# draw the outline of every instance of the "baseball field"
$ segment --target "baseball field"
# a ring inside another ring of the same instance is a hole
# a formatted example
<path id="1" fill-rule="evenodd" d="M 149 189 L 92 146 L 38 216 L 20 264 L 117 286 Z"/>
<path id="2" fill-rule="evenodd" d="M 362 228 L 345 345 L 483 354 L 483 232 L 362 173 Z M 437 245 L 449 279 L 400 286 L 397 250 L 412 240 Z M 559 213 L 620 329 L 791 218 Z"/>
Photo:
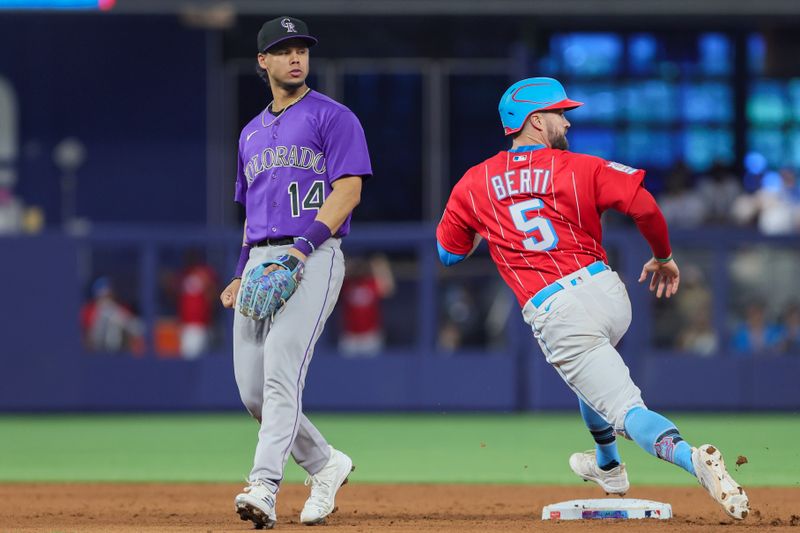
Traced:
<path id="1" fill-rule="evenodd" d="M 733 523 L 689 475 L 644 453 L 630 441 L 619 446 L 633 485 L 627 497 L 654 499 L 672 504 L 675 517 L 668 521 L 623 521 L 541 522 L 542 505 L 570 499 L 605 497 L 601 490 L 577 479 L 566 464 L 570 453 L 592 447 L 578 413 L 557 414 L 320 414 L 310 416 L 334 445 L 352 456 L 357 468 L 337 498 L 338 512 L 330 517 L 323 531 L 399 531 L 636 530 L 704 531 L 777 530 L 800 525 L 800 424 L 796 414 L 670 414 L 688 440 L 695 445 L 711 442 L 723 449 L 732 474 L 749 492 L 752 512 L 746 521 Z M 232 501 L 249 471 L 257 427 L 245 414 L 210 414 L 20 415 L 0 417 L 0 532 L 246 531 L 252 527 L 234 514 Z M 297 517 L 307 494 L 301 470 L 291 463 L 278 502 L 278 530 L 302 529 Z"/>

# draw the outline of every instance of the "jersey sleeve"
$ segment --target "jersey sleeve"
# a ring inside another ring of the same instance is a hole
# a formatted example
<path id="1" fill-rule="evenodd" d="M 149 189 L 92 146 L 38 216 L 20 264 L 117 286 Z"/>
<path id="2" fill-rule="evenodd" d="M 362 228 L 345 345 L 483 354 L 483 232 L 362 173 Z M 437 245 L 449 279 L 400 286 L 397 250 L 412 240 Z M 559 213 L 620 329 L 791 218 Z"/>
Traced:
<path id="1" fill-rule="evenodd" d="M 323 125 L 323 150 L 325 154 L 327 174 L 331 183 L 344 176 L 357 176 L 368 177 L 372 175 L 372 170 L 364 131 L 357 117 L 350 110 L 341 110 Z"/>
<path id="2" fill-rule="evenodd" d="M 654 198 L 644 187 L 640 187 L 629 207 L 629 214 L 634 220 L 639 230 L 651 246 L 654 256 L 659 259 L 665 259 L 671 257 L 671 249 L 666 221 Z"/>
<path id="3" fill-rule="evenodd" d="M 618 163 L 597 158 L 592 158 L 594 167 L 595 202 L 601 213 L 609 209 L 614 209 L 624 214 L 628 214 L 631 203 L 642 185 L 645 174 L 644 170 L 634 168 Z"/>
<path id="4" fill-rule="evenodd" d="M 437 228 L 436 234 L 438 246 L 451 254 L 458 256 L 465 256 L 470 253 L 474 244 L 475 232 L 471 224 L 471 214 L 465 207 L 461 193 L 463 189 L 457 185 L 452 192 Z"/>
<path id="5" fill-rule="evenodd" d="M 245 173 L 245 167 L 242 159 L 241 146 L 239 147 L 238 154 L 237 176 L 236 179 L 234 200 L 242 205 L 246 205 L 246 197 L 248 186 L 247 179 Z"/>

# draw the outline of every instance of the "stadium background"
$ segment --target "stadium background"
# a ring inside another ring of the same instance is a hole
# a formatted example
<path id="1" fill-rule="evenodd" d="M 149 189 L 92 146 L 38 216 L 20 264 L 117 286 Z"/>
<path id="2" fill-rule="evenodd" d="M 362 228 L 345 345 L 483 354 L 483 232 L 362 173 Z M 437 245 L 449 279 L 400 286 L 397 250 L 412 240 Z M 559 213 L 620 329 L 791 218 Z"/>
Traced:
<path id="1" fill-rule="evenodd" d="M 433 231 L 450 188 L 468 167 L 505 146 L 496 111 L 497 98 L 512 81 L 531 75 L 550 75 L 563 81 L 570 96 L 588 104 L 571 113 L 570 148 L 648 169 L 646 183 L 665 209 L 684 278 L 680 294 L 670 302 L 658 302 L 634 281 L 649 250 L 634 228 L 618 216 L 605 219 L 605 240 L 612 266 L 627 279 L 635 314 L 621 350 L 649 405 L 672 412 L 689 440 L 708 439 L 751 459 L 737 476 L 745 486 L 796 487 L 800 480 L 797 454 L 800 359 L 800 236 L 800 67 L 799 6 L 793 1 L 624 2 L 591 0 L 475 2 L 323 1 L 273 2 L 82 1 L 29 10 L 18 1 L 0 1 L 0 407 L 0 482 L 0 491 L 12 499 L 42 486 L 22 482 L 121 481 L 236 482 L 248 470 L 254 431 L 239 403 L 231 366 L 230 314 L 213 305 L 203 327 L 210 339 L 197 354 L 181 346 L 181 307 L 193 274 L 204 273 L 203 293 L 215 293 L 236 262 L 243 213 L 232 200 L 238 130 L 269 101 L 268 89 L 255 74 L 254 40 L 263 20 L 288 13 L 305 19 L 321 42 L 313 51 L 309 85 L 348 105 L 364 124 L 375 170 L 345 244 L 353 277 L 380 278 L 392 286 L 368 312 L 384 343 L 378 351 L 351 354 L 344 348 L 353 307 L 339 304 L 316 351 L 304 398 L 313 418 L 358 461 L 360 482 L 574 484 L 565 462 L 567 454 L 589 446 L 572 394 L 546 364 L 484 250 L 463 265 L 446 271 L 437 264 Z M 640 484 L 689 485 L 686 477 L 626 446 L 626 459 Z M 102 299 L 115 305 L 101 340 L 91 312 Z M 45 515 L 31 522 L 42 527 L 63 523 Z M 20 515 L 5 510 L 0 521 L 13 525 Z M 300 471 L 292 467 L 287 478 L 301 482 Z M 774 520 L 792 521 L 778 508 Z"/>

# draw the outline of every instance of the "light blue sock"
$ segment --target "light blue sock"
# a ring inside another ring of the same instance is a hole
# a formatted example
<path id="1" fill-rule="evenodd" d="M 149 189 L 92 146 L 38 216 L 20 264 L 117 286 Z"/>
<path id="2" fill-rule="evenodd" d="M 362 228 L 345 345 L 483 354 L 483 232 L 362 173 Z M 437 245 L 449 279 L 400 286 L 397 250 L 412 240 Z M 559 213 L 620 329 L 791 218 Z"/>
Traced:
<path id="1" fill-rule="evenodd" d="M 614 432 L 612 426 L 582 400 L 579 400 L 579 406 L 582 417 L 587 427 L 595 440 L 597 464 L 602 468 L 610 464 L 614 466 L 621 463 L 621 459 L 617 447 Z"/>
<path id="2" fill-rule="evenodd" d="M 675 425 L 670 420 L 655 412 L 639 406 L 630 410 L 627 414 L 624 421 L 625 431 L 640 447 L 652 455 L 679 466 L 694 476 L 695 472 L 691 459 L 691 447 L 681 436 Z"/>

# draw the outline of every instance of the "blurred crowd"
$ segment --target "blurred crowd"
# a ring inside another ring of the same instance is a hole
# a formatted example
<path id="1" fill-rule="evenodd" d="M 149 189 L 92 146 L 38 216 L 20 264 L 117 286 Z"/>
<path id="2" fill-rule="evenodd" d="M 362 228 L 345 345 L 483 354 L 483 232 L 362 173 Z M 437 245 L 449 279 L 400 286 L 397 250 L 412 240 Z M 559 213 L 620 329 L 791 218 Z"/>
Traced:
<path id="1" fill-rule="evenodd" d="M 90 288 L 90 295 L 82 307 L 80 315 L 80 322 L 84 346 L 90 351 L 105 353 L 121 353 L 125 352 L 140 355 L 145 352 L 144 331 L 144 326 L 132 307 L 119 299 L 116 294 L 111 281 L 108 277 L 102 276 L 95 279 Z"/>
<path id="2" fill-rule="evenodd" d="M 792 283 L 800 257 L 798 250 L 758 245 L 730 251 L 730 265 L 715 265 L 712 257 L 701 250 L 675 250 L 681 259 L 682 283 L 679 294 L 669 302 L 653 300 L 652 344 L 657 348 L 709 357 L 725 351 L 740 357 L 790 355 L 800 355 L 800 289 Z M 794 169 L 769 170 L 761 156 L 750 155 L 744 176 L 719 162 L 703 173 L 693 173 L 685 164 L 676 164 L 664 175 L 663 186 L 656 194 L 671 230 L 689 230 L 702 227 L 754 227 L 767 236 L 800 232 L 800 183 Z M 415 309 L 420 272 L 414 257 L 389 257 L 379 253 L 362 255 L 348 254 L 346 274 L 335 320 L 326 334 L 327 345 L 344 357 L 374 357 L 387 349 L 415 347 L 417 319 L 408 320 Z M 221 278 L 199 250 L 189 251 L 169 268 L 162 268 L 159 278 L 159 312 L 152 331 L 153 349 L 159 356 L 192 359 L 224 350 L 227 323 L 217 301 Z M 438 314 L 437 347 L 442 354 L 476 350 L 502 351 L 507 342 L 507 322 L 515 318 L 515 305 L 490 263 L 473 258 L 468 267 L 442 272 L 437 289 Z M 94 279 L 81 318 L 84 342 L 90 351 L 113 353 L 144 353 L 146 329 L 133 304 L 118 295 L 109 276 Z M 730 291 L 721 319 L 721 307 L 713 302 L 712 285 L 717 268 L 729 269 Z M 775 280 L 787 280 L 778 298 L 767 299 Z M 621 223 L 619 216 L 606 221 L 612 225 Z M 0 187 L 0 215 L 4 204 Z"/>
<path id="3" fill-rule="evenodd" d="M 787 167 L 776 170 L 769 169 L 762 155 L 750 153 L 746 162 L 746 171 L 744 175 L 737 175 L 732 168 L 721 163 L 715 163 L 707 172 L 695 174 L 683 163 L 676 163 L 665 176 L 663 192 L 657 197 L 670 229 L 689 229 L 707 226 L 755 226 L 765 235 L 800 233 L 800 186 L 795 169 Z"/>
<path id="4" fill-rule="evenodd" d="M 183 265 L 178 268 L 162 267 L 159 283 L 158 315 L 153 326 L 153 349 L 159 357 L 167 358 L 180 357 L 186 359 L 195 359 L 209 352 L 219 340 L 222 314 L 218 304 L 219 278 L 214 268 L 206 262 L 201 251 L 196 249 L 190 249 L 184 254 Z M 96 278 L 91 284 L 88 297 L 83 306 L 80 320 L 84 344 L 88 351 L 109 354 L 131 353 L 135 355 L 141 355 L 146 351 L 145 326 L 137 310 L 138 291 L 130 291 L 123 297 L 114 287 L 119 281 L 104 275 Z"/>
<path id="5" fill-rule="evenodd" d="M 732 282 L 739 297 L 730 302 L 720 321 L 715 321 L 711 287 L 708 278 L 690 256 L 682 270 L 681 290 L 670 302 L 654 301 L 654 344 L 659 348 L 682 352 L 701 357 L 711 357 L 724 350 L 736 357 L 742 358 L 758 356 L 800 356 L 800 300 L 796 293 L 782 294 L 773 301 L 766 300 L 759 294 L 768 294 L 758 289 L 758 285 L 736 271 L 738 266 L 734 264 Z M 740 264 L 751 262 L 754 258 L 743 255 L 739 260 Z M 775 254 L 768 254 L 763 260 L 776 260 Z"/>
<path id="6" fill-rule="evenodd" d="M 743 320 L 739 323 L 733 334 L 732 341 L 732 348 L 738 355 L 746 355 L 754 353 L 765 354 L 785 354 L 800 355 L 800 303 L 792 302 L 786 306 L 776 319 L 769 316 L 767 307 L 764 302 L 754 301 L 746 306 Z"/>
<path id="7" fill-rule="evenodd" d="M 792 291 L 793 283 L 778 297 L 766 301 L 762 295 L 768 294 L 769 287 L 763 286 L 770 275 L 780 279 L 790 276 L 800 258 L 791 250 L 743 250 L 732 251 L 730 265 L 720 265 L 716 268 L 729 268 L 731 282 L 734 289 L 722 329 L 715 325 L 711 286 L 715 271 L 708 256 L 704 260 L 691 252 L 682 254 L 682 282 L 680 294 L 672 303 L 655 302 L 655 344 L 661 348 L 684 351 L 701 356 L 711 356 L 724 349 L 740 356 L 789 354 L 800 355 L 798 347 L 798 300 L 800 296 Z M 749 154 L 745 162 L 746 173 L 739 175 L 728 166 L 716 162 L 706 173 L 694 174 L 685 164 L 677 163 L 665 176 L 663 189 L 658 199 L 670 228 L 682 230 L 716 226 L 737 227 L 755 227 L 764 235 L 784 235 L 800 232 L 800 183 L 794 168 L 769 169 L 761 154 Z"/>
<path id="8" fill-rule="evenodd" d="M 384 348 L 385 342 L 384 321 L 382 309 L 382 300 L 391 297 L 395 291 L 395 279 L 389 262 L 385 256 L 377 254 L 370 257 L 354 256 L 347 259 L 346 266 L 346 274 L 341 291 L 339 302 L 341 321 L 338 343 L 339 353 L 346 358 L 377 356 Z"/>
<path id="9" fill-rule="evenodd" d="M 219 304 L 220 278 L 215 268 L 209 264 L 201 250 L 189 249 L 184 255 L 180 267 L 162 265 L 160 270 L 157 318 L 153 325 L 153 350 L 161 358 L 180 358 L 192 360 L 214 352 L 224 351 L 222 343 L 225 337 L 226 315 Z M 338 351 L 345 357 L 374 357 L 385 348 L 383 301 L 395 293 L 395 280 L 388 259 L 382 254 L 348 257 L 346 275 L 340 298 L 337 340 Z M 138 310 L 138 289 L 129 287 L 126 295 L 121 295 L 113 286 L 121 284 L 111 276 L 102 275 L 93 279 L 81 312 L 80 321 L 84 345 L 88 351 L 106 354 L 127 354 L 142 355 L 146 349 L 146 328 Z"/>

